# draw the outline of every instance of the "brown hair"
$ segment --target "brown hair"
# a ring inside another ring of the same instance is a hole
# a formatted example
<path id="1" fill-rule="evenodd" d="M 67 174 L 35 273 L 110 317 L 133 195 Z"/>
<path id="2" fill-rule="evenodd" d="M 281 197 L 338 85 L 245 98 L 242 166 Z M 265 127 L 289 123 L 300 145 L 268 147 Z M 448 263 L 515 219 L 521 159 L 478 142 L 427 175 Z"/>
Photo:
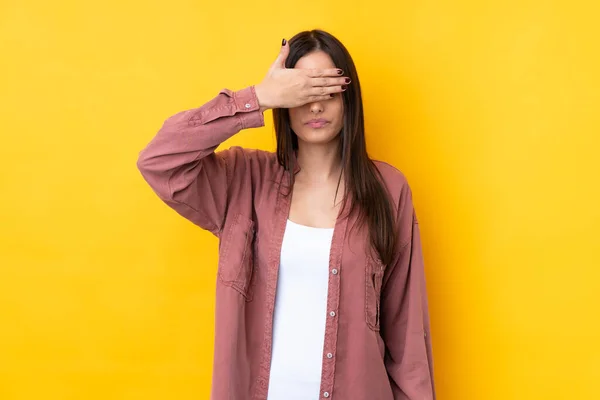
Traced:
<path id="1" fill-rule="evenodd" d="M 353 60 L 344 45 L 332 35 L 321 30 L 302 31 L 289 40 L 290 51 L 286 61 L 286 68 L 293 68 L 300 58 L 316 50 L 321 50 L 329 55 L 337 68 L 342 69 L 352 82 L 342 94 L 344 108 L 343 127 L 340 133 L 340 148 L 343 172 L 345 183 L 344 203 L 350 199 L 351 203 L 350 214 L 358 209 L 359 215 L 359 226 L 367 222 L 371 245 L 377 252 L 383 265 L 389 265 L 394 257 L 396 235 L 392 204 L 387 189 L 377 168 L 367 154 L 361 91 L 357 72 Z M 278 161 L 290 174 L 292 186 L 294 181 L 294 168 L 295 152 L 298 148 L 298 138 L 291 128 L 288 109 L 273 109 L 274 124 L 277 140 L 277 153 Z"/>

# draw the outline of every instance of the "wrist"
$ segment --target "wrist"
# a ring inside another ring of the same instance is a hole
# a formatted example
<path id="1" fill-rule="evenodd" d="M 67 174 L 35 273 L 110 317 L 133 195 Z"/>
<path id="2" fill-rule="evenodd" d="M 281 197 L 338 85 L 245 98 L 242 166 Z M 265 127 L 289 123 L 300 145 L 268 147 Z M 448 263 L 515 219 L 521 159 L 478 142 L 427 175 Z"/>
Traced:
<path id="1" fill-rule="evenodd" d="M 270 107 L 265 102 L 264 96 L 264 92 L 263 88 L 260 83 L 256 85 L 254 85 L 254 90 L 257 100 L 257 102 L 259 106 L 259 110 L 261 113 L 269 109 Z"/>

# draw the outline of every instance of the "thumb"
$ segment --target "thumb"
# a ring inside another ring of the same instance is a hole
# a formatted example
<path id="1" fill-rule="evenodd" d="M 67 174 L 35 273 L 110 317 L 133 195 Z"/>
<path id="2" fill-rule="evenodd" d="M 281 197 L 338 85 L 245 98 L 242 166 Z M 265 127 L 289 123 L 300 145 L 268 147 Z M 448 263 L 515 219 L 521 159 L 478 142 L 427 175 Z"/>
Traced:
<path id="1" fill-rule="evenodd" d="M 281 69 L 285 68 L 285 64 L 287 57 L 289 53 L 289 44 L 285 39 L 282 40 L 282 45 L 279 53 L 278 56 L 272 66 L 271 69 Z"/>

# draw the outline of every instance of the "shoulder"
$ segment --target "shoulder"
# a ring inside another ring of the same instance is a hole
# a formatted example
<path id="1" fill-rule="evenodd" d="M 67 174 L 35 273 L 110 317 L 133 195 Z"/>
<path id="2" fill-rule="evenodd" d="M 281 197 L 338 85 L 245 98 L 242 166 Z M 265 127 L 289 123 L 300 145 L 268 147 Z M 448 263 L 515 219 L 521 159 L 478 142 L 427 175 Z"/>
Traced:
<path id="1" fill-rule="evenodd" d="M 410 188 L 408 180 L 404 173 L 396 167 L 386 162 L 379 160 L 372 160 L 374 164 L 379 172 L 387 188 L 391 195 L 395 198 L 401 194 L 406 191 L 410 191 Z"/>
<path id="2" fill-rule="evenodd" d="M 229 151 L 235 152 L 241 157 L 252 163 L 263 166 L 270 166 L 278 164 L 277 156 L 275 152 L 259 149 L 235 146 L 229 148 Z"/>
<path id="3" fill-rule="evenodd" d="M 377 160 L 372 160 L 382 177 L 393 203 L 397 219 L 405 231 L 412 223 L 415 215 L 412 191 L 407 178 L 403 172 L 391 164 Z"/>
<path id="4" fill-rule="evenodd" d="M 227 161 L 228 166 L 233 173 L 237 173 L 244 174 L 248 172 L 257 173 L 263 175 L 268 175 L 275 174 L 279 171 L 281 167 L 278 162 L 276 153 L 265 150 L 237 146 L 233 146 L 217 152 L 219 155 Z"/>
<path id="5" fill-rule="evenodd" d="M 274 152 L 265 150 L 245 147 L 237 146 L 231 146 L 220 153 L 228 153 L 236 157 L 243 158 L 247 160 L 262 163 L 268 163 L 277 162 L 277 158 Z"/>

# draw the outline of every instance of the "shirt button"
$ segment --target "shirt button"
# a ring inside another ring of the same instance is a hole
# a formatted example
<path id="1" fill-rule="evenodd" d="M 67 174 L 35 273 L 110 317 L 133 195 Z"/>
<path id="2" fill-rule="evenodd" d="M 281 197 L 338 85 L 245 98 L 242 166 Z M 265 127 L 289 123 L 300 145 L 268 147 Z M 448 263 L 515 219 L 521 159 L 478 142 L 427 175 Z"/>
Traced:
<path id="1" fill-rule="evenodd" d="M 245 104 L 245 108 L 249 109 L 250 107 L 251 109 L 251 104 L 247 103 Z"/>
<path id="2" fill-rule="evenodd" d="M 338 270 L 337 269 L 333 269 L 332 272 L 332 274 L 337 275 L 338 274 Z"/>
<path id="3" fill-rule="evenodd" d="M 326 399 L 327 398 L 330 396 L 329 392 L 324 392 L 323 395 Z"/>
<path id="4" fill-rule="evenodd" d="M 333 311 L 331 311 L 330 314 L 331 317 L 335 317 L 336 313 Z"/>
<path id="5" fill-rule="evenodd" d="M 327 358 L 331 359 L 333 356 L 333 354 L 332 353 L 328 353 L 327 356 Z"/>

